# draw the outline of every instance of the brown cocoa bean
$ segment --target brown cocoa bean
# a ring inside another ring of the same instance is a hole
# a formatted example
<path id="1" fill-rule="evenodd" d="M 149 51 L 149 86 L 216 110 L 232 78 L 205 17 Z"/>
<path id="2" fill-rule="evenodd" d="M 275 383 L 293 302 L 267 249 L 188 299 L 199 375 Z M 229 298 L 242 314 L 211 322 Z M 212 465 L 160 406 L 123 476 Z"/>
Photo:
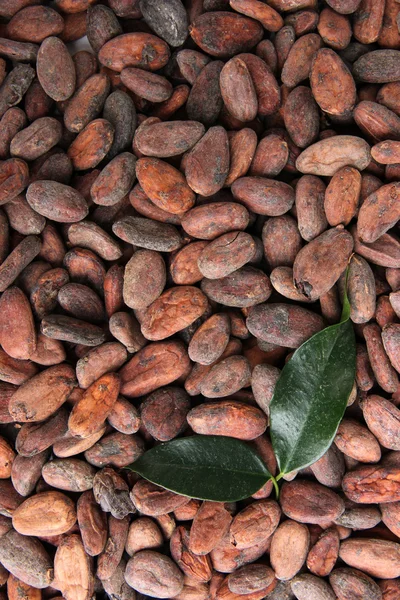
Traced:
<path id="1" fill-rule="evenodd" d="M 134 555 L 128 562 L 125 573 L 125 578 L 128 584 L 138 592 L 161 598 L 167 598 L 174 597 L 182 591 L 184 583 L 183 574 L 170 558 L 154 551 L 144 550 Z"/>
<path id="2" fill-rule="evenodd" d="M 74 502 L 64 494 L 56 491 L 41 492 L 24 501 L 13 514 L 13 526 L 16 531 L 24 535 L 47 536 L 59 535 L 67 532 L 76 523 L 76 512 Z"/>
<path id="3" fill-rule="evenodd" d="M 145 515 L 156 517 L 169 513 L 189 502 L 188 498 L 162 488 L 144 480 L 139 480 L 133 487 L 131 491 L 131 498 L 138 511 Z"/>
<path id="4" fill-rule="evenodd" d="M 96 501 L 101 507 L 104 512 L 109 512 L 117 519 L 122 519 L 131 513 L 137 512 L 129 495 L 129 488 L 125 481 L 112 469 L 107 467 L 96 474 L 93 483 L 93 493 Z"/>
<path id="5" fill-rule="evenodd" d="M 289 156 L 288 144 L 282 137 L 277 134 L 269 134 L 262 138 L 258 144 L 256 149 L 252 151 L 253 155 L 250 170 L 250 174 L 254 176 L 265 177 L 273 177 L 279 174 L 284 168 L 287 163 Z M 241 144 L 237 152 L 234 144 L 239 143 L 240 138 L 239 134 L 243 135 L 244 129 L 234 134 L 235 137 L 230 139 L 231 149 L 231 164 L 234 159 L 236 151 L 241 160 L 243 158 L 243 148 Z M 230 184 L 240 177 L 246 175 L 248 167 L 240 173 L 231 181 L 229 175 L 225 185 Z"/>
<path id="6" fill-rule="evenodd" d="M 119 432 L 114 432 L 102 438 L 88 449 L 85 453 L 85 458 L 90 464 L 100 468 L 109 465 L 119 468 L 125 467 L 133 462 L 142 455 L 144 450 L 142 440 L 137 436 L 126 435 Z"/>
<path id="7" fill-rule="evenodd" d="M 60 315 L 49 315 L 42 320 L 41 325 L 41 332 L 45 335 L 53 339 L 71 342 L 77 344 L 82 344 L 88 346 L 96 346 L 102 344 L 105 340 L 105 334 L 101 328 L 97 326 L 71 317 Z"/>
<path id="8" fill-rule="evenodd" d="M 345 269 L 353 248 L 353 241 L 347 231 L 337 228 L 326 231 L 313 240 L 298 253 L 293 265 L 293 272 L 294 282 L 298 290 L 311 300 L 315 300 L 328 291 L 338 279 L 340 275 Z M 335 268 L 332 268 L 332 259 L 333 253 L 335 256 Z"/>
<path id="9" fill-rule="evenodd" d="M 376 395 L 370 395 L 363 400 L 362 405 L 363 415 L 369 429 L 376 437 L 382 446 L 394 450 L 399 450 L 400 448 L 398 441 L 400 422 L 400 411 L 388 400 Z"/>
<path id="10" fill-rule="evenodd" d="M 44 154 L 57 144 L 61 140 L 62 134 L 62 126 L 58 120 L 51 117 L 43 117 L 35 120 L 32 124 L 18 132 L 11 141 L 10 150 L 11 155 L 25 160 L 30 161 L 38 158 Z"/>
<path id="11" fill-rule="evenodd" d="M 228 576 L 228 586 L 230 591 L 236 594 L 245 595 L 262 590 L 270 586 L 274 579 L 274 571 L 265 565 L 259 564 L 253 564 L 242 567 L 235 572 Z"/>
<path id="12" fill-rule="evenodd" d="M 229 146 L 228 135 L 224 128 L 220 126 L 216 126 L 209 129 L 199 141 L 188 153 L 185 163 L 185 176 L 188 184 L 193 191 L 204 196 L 209 196 L 218 192 L 224 186 L 229 170 Z"/>
<path id="13" fill-rule="evenodd" d="M 106 543 L 107 535 L 107 520 L 105 515 L 96 502 L 92 491 L 88 490 L 81 495 L 77 503 L 77 517 L 83 545 L 86 553 L 90 556 L 97 556 L 102 552 Z"/>
<path id="14" fill-rule="evenodd" d="M 48 181 L 39 181 L 31 184 L 27 191 L 27 199 L 31 207 L 40 214 L 54 221 L 64 223 L 72 223 L 80 220 L 87 216 L 88 210 L 86 202 L 79 192 L 68 186 L 54 181 L 46 180 Z"/>
<path id="15" fill-rule="evenodd" d="M 291 588 L 298 600 L 305 600 L 311 596 L 319 597 L 322 600 L 334 600 L 336 597 L 330 585 L 321 579 L 313 575 L 307 574 L 302 574 L 295 577 L 291 582 Z"/>
<path id="16" fill-rule="evenodd" d="M 120 385 L 118 374 L 111 373 L 102 376 L 87 389 L 80 400 L 75 404 L 70 415 L 68 423 L 68 428 L 71 435 L 76 437 L 85 438 L 90 436 L 100 429 L 107 417 L 110 413 L 118 397 Z"/>
<path id="17" fill-rule="evenodd" d="M 322 329 L 323 325 L 321 317 L 301 307 L 276 303 L 259 305 L 250 309 L 246 323 L 250 332 L 260 340 L 287 347 L 296 348 L 313 335 Z"/>
<path id="18" fill-rule="evenodd" d="M 108 77 L 104 74 L 95 74 L 88 78 L 77 90 L 68 103 L 64 115 L 64 123 L 68 130 L 74 132 L 79 132 L 101 113 L 105 101 L 110 91 L 110 82 Z"/>
<path id="19" fill-rule="evenodd" d="M 229 231 L 242 230 L 247 227 L 249 220 L 249 214 L 245 207 L 233 202 L 217 202 L 199 206 L 186 213 L 182 220 L 182 227 L 188 234 L 199 239 L 211 240 Z"/>
<path id="20" fill-rule="evenodd" d="M 13 199 L 25 189 L 28 183 L 29 177 L 29 170 L 25 161 L 19 158 L 11 158 L 5 161 L 0 164 L 0 205 L 2 205 Z"/>
<path id="21" fill-rule="evenodd" d="M 64 408 L 62 408 L 46 421 L 38 423 L 25 423 L 19 431 L 15 441 L 16 448 L 19 454 L 26 457 L 34 456 L 41 453 L 52 446 L 59 438 L 65 434 L 67 430 L 68 414 Z"/>
<path id="22" fill-rule="evenodd" d="M 249 71 L 245 63 L 239 57 L 234 57 L 227 62 L 223 68 L 220 75 L 220 87 L 223 100 L 227 109 L 232 116 L 243 122 L 250 121 L 257 116 L 258 106 L 256 91 Z"/>
<path id="23" fill-rule="evenodd" d="M 18 287 L 12 287 L 4 291 L 0 299 L 0 342 L 4 351 L 12 358 L 20 360 L 25 360 L 29 359 L 36 349 L 36 331 L 31 308 L 28 300 L 23 292 Z"/>
<path id="24" fill-rule="evenodd" d="M 254 439 L 263 433 L 266 428 L 266 419 L 263 413 L 259 409 L 237 402 L 227 400 L 210 403 L 206 403 L 194 408 L 189 412 L 187 417 L 189 424 L 196 433 L 207 435 L 229 435 L 238 439 L 249 440 Z M 223 396 L 228 395 L 223 392 Z"/>
<path id="25" fill-rule="evenodd" d="M 275 577 L 281 580 L 290 580 L 299 572 L 305 562 L 309 547 L 310 535 L 306 526 L 289 519 L 281 524 L 276 530 L 272 537 L 271 543 L 270 556 L 271 565 L 275 573 Z"/>
<path id="26" fill-rule="evenodd" d="M 123 68 L 130 67 L 136 67 L 151 71 L 155 71 L 160 69 L 166 65 L 170 56 L 169 48 L 165 42 L 155 36 L 148 33 L 135 32 L 119 35 L 108 41 L 101 47 L 98 58 L 101 64 L 115 71 L 120 72 Z"/>
<path id="27" fill-rule="evenodd" d="M 65 401 L 75 385 L 75 377 L 74 370 L 69 366 L 65 364 L 48 368 L 30 379 L 17 390 L 10 401 L 9 410 L 16 420 L 24 422 L 41 421 L 54 414 Z"/>
<path id="28" fill-rule="evenodd" d="M 31 457 L 25 457 L 18 454 L 15 458 L 12 465 L 11 478 L 13 486 L 20 495 L 25 497 L 30 495 L 34 490 L 40 478 L 43 465 L 47 462 L 49 454 L 48 450 Z"/>
<path id="29" fill-rule="evenodd" d="M 171 252 L 181 247 L 182 241 L 180 234 L 174 226 L 166 223 L 162 223 L 148 219 L 128 216 L 114 222 L 112 229 L 116 236 L 124 241 L 141 248 L 163 252 Z"/>
<path id="30" fill-rule="evenodd" d="M 73 458 L 67 458 L 65 459 L 55 459 L 45 464 L 42 469 L 42 475 L 44 480 L 50 485 L 56 488 L 68 491 L 78 492 L 82 492 L 92 488 L 95 470 L 91 465 L 86 463 L 82 460 Z"/>
<path id="31" fill-rule="evenodd" d="M 342 541 L 340 548 L 339 555 L 344 562 L 352 567 L 358 568 L 368 574 L 374 577 L 385 578 L 395 578 L 399 576 L 400 570 L 400 545 L 394 542 L 384 540 L 370 539 L 350 539 Z"/>
<path id="32" fill-rule="evenodd" d="M 292 46 L 284 63 L 282 71 L 282 82 L 288 87 L 292 88 L 309 77 L 313 59 L 317 52 L 322 47 L 322 41 L 319 35 L 312 33 L 299 37 Z"/>
<path id="33" fill-rule="evenodd" d="M 319 484 L 303 480 L 296 480 L 284 483 L 282 488 L 281 501 L 282 510 L 286 516 L 302 523 L 310 523 L 319 524 L 337 519 L 344 511 L 344 504 L 342 499 L 333 491 Z"/>
<path id="34" fill-rule="evenodd" d="M 48 587 L 53 580 L 53 565 L 48 554 L 42 544 L 35 538 L 28 536 L 22 535 L 15 531 L 11 530 L 0 538 L 0 557 L 1 562 L 10 573 L 19 579 L 24 583 L 33 587 L 41 589 Z"/>
<path id="35" fill-rule="evenodd" d="M 366 428 L 355 421 L 347 419 L 343 419 L 339 426 L 334 442 L 339 449 L 346 455 L 360 462 L 364 462 L 368 463 L 379 462 L 381 455 L 379 444 L 374 435 Z"/>
<path id="36" fill-rule="evenodd" d="M 354 73 L 357 78 L 362 81 L 366 81 L 372 83 L 386 83 L 398 80 L 398 50 L 386 49 L 384 50 L 377 50 L 367 53 L 359 58 L 354 64 Z"/>
<path id="37" fill-rule="evenodd" d="M 186 425 L 186 416 L 190 409 L 190 405 L 189 398 L 185 391 L 175 387 L 165 387 L 154 392 L 144 400 L 141 406 L 141 419 L 143 424 L 146 429 L 154 439 L 164 442 L 172 439 L 178 436 L 184 429 Z"/>
<path id="38" fill-rule="evenodd" d="M 94 291 L 90 288 L 81 284 L 73 283 L 68 283 L 59 290 L 57 297 L 58 303 L 66 313 L 81 320 L 92 322 L 101 322 L 104 317 L 104 310 L 103 303 Z"/>
<path id="39" fill-rule="evenodd" d="M 174 214 L 180 214 L 185 212 L 194 206 L 195 199 L 194 194 L 186 182 L 184 176 L 176 169 L 164 161 L 157 158 L 140 158 L 137 163 L 136 168 L 136 172 L 138 180 L 143 190 L 153 203 L 161 209 Z"/>
<path id="40" fill-rule="evenodd" d="M 172 558 L 174 559 L 178 566 L 186 576 L 199 582 L 206 583 L 211 579 L 212 571 L 211 562 L 209 556 L 203 555 L 197 555 L 192 552 L 189 547 L 189 533 L 184 526 L 179 526 L 174 531 L 170 540 L 170 550 Z"/>
<path id="41" fill-rule="evenodd" d="M 40 46 L 37 58 L 37 74 L 41 85 L 48 96 L 57 101 L 66 100 L 71 97 L 75 89 L 76 81 L 76 76 L 75 67 L 71 57 L 64 43 L 58 38 L 54 36 L 50 36 L 45 39 Z"/>
<path id="42" fill-rule="evenodd" d="M 129 529 L 125 549 L 129 556 L 132 556 L 139 551 L 147 549 L 158 548 L 162 546 L 164 540 L 160 529 L 154 521 L 147 517 L 140 517 L 131 523 Z"/>
<path id="43" fill-rule="evenodd" d="M 343 116 L 348 115 L 354 107 L 356 99 L 356 87 L 352 76 L 345 64 L 335 52 L 327 47 L 319 50 L 315 55 L 311 66 L 310 79 L 311 88 L 315 99 L 317 103 L 323 111 L 329 114 Z"/>
<path id="44" fill-rule="evenodd" d="M 234 55 L 240 52 L 245 52 L 257 44 L 262 39 L 262 25 L 247 17 L 234 13 L 230 13 L 223 11 L 202 14 L 193 21 L 189 29 L 190 34 L 195 43 L 205 52 L 217 57 L 226 58 Z"/>
<path id="45" fill-rule="evenodd" d="M 296 162 L 297 169 L 301 172 L 316 175 L 334 175 L 337 170 L 345 166 L 352 166 L 360 170 L 364 170 L 368 165 L 370 161 L 370 154 L 369 145 L 361 138 L 354 136 L 342 136 L 336 135 L 336 136 L 322 140 L 310 146 L 300 154 Z"/>
<path id="46" fill-rule="evenodd" d="M 288 184 L 263 177 L 243 177 L 236 180 L 233 184 L 231 189 L 235 199 L 244 204 L 250 210 L 258 214 L 270 216 L 278 216 L 288 212 L 293 205 L 294 201 L 294 191 Z"/>
<path id="47" fill-rule="evenodd" d="M 252 504 L 237 514 L 233 520 L 229 530 L 234 545 L 239 549 L 251 547 L 262 542 L 271 536 L 278 527 L 281 513 L 278 504 L 272 500 L 261 500 Z"/>
<path id="48" fill-rule="evenodd" d="M 78 535 L 69 535 L 62 540 L 57 549 L 54 560 L 54 574 L 55 580 L 53 583 L 61 592 L 63 597 L 67 600 L 71 600 L 77 595 L 81 598 L 90 598 L 94 590 L 94 579 L 91 562 L 89 558 L 86 554 L 81 540 Z M 75 574 L 76 579 L 71 580 L 71 573 Z"/>
<path id="49" fill-rule="evenodd" d="M 334 567 L 338 558 L 340 542 L 339 534 L 336 529 L 333 527 L 322 532 L 315 544 L 311 548 L 307 556 L 307 568 L 315 575 L 321 577 L 325 577 L 329 575 Z"/>
<path id="50" fill-rule="evenodd" d="M 347 497 L 356 502 L 363 504 L 369 504 L 389 502 L 395 502 L 400 500 L 400 485 L 398 485 L 399 475 L 400 470 L 395 466 L 388 465 L 387 467 L 380 464 L 376 465 L 359 467 L 345 475 L 342 484 L 343 490 Z"/>
<path id="51" fill-rule="evenodd" d="M 105 119 L 99 119 L 92 120 L 84 129 L 83 128 L 69 147 L 67 153 L 73 165 L 76 170 L 84 170 L 95 167 L 100 163 L 107 154 L 111 147 L 114 137 L 114 127 Z"/>
<path id="52" fill-rule="evenodd" d="M 369 577 L 357 569 L 344 568 L 340 568 L 334 570 L 330 576 L 330 583 L 335 593 L 339 600 L 344 600 L 353 597 L 360 597 L 371 598 L 371 600 L 377 600 L 382 598 L 378 585 Z"/>
<path id="53" fill-rule="evenodd" d="M 180 377 L 186 371 L 190 364 L 185 347 L 181 342 L 174 341 L 152 344 L 148 345 L 136 354 L 120 371 L 121 383 L 121 393 L 129 397 L 137 397 L 153 391 L 163 385 L 167 385 Z"/>
<path id="54" fill-rule="evenodd" d="M 364 334 L 370 363 L 376 379 L 379 384 L 385 391 L 392 392 L 396 391 L 398 384 L 398 375 L 391 365 L 383 345 L 381 331 L 378 325 L 371 323 L 364 328 Z"/>
<path id="55" fill-rule="evenodd" d="M 246 266 L 237 270 L 224 278 L 216 280 L 212 280 L 205 278 L 202 281 L 201 287 L 203 291 L 210 299 L 228 306 L 245 308 L 254 306 L 268 299 L 272 292 L 272 288 L 268 276 L 260 270 Z"/>
<path id="56" fill-rule="evenodd" d="M 217 120 L 223 104 L 220 88 L 219 77 L 225 63 L 218 61 L 212 61 L 205 65 L 195 80 L 192 87 L 187 100 L 187 113 L 189 118 L 200 122 L 206 126 L 212 125 Z"/>
<path id="57" fill-rule="evenodd" d="M 141 326 L 141 330 L 146 339 L 153 340 L 162 340 L 185 328 L 202 315 L 205 311 L 207 307 L 207 299 L 203 293 L 194 287 L 188 286 L 182 286 L 171 288 L 165 292 L 147 308 Z M 179 306 L 179 313 L 176 312 L 176 306 Z"/>

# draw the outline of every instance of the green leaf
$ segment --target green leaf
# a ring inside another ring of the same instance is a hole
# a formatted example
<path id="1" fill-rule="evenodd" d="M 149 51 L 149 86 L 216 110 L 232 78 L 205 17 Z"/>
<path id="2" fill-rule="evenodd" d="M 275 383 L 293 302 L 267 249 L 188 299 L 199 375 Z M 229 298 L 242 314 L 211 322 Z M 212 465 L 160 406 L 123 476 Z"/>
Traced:
<path id="1" fill-rule="evenodd" d="M 171 491 L 194 498 L 224 502 L 230 502 L 239 500 L 249 497 L 261 488 L 268 480 L 272 478 L 258 454 L 242 441 L 233 438 L 221 436 L 197 436 L 180 438 L 157 446 L 148 451 L 132 464 L 128 468 L 139 474 L 146 479 Z"/>
<path id="2" fill-rule="evenodd" d="M 286 364 L 277 383 L 270 407 L 271 435 L 272 442 L 281 473 L 286 474 L 305 467 L 313 463 L 323 455 L 332 443 L 338 427 L 346 408 L 348 399 L 353 386 L 355 377 L 356 355 L 355 337 L 352 325 L 345 313 L 345 321 L 327 328 L 313 336 L 297 349 L 290 361 Z"/>

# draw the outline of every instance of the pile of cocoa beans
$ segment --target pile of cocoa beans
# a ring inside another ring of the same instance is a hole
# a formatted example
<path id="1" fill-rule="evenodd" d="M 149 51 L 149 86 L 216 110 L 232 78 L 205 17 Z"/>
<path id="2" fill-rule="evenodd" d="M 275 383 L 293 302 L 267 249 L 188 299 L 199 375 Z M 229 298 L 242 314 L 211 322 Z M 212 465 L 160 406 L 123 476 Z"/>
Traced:
<path id="1" fill-rule="evenodd" d="M 189 600 L 400 600 L 400 0 L 94 0 L 0 0 L 0 600 L 66 600 L 167 598 Z M 313 334 L 340 320 L 345 271 L 350 259 L 348 291 L 357 343 L 357 373 L 346 413 L 330 450 L 310 468 L 285 476 L 278 501 L 269 481 L 250 499 L 236 503 L 203 502 L 167 491 L 124 469 L 154 445 L 187 435 L 222 435 L 242 439 L 257 451 L 272 474 L 278 469 L 269 436 L 269 405 L 284 362 Z"/>

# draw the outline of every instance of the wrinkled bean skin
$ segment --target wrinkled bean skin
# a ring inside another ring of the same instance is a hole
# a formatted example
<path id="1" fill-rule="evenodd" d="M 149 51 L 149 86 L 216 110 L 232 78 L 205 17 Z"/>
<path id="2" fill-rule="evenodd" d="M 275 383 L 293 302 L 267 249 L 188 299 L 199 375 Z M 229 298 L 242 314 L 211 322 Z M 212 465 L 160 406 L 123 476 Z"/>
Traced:
<path id="1" fill-rule="evenodd" d="M 183 575 L 171 559 L 153 551 L 142 551 L 128 561 L 125 577 L 128 583 L 134 589 L 140 592 L 149 594 L 154 597 L 167 598 L 177 595 L 183 589 Z M 155 578 L 153 572 L 157 575 Z"/>
<path id="2" fill-rule="evenodd" d="M 167 44 L 155 36 L 145 33 L 133 33 L 120 35 L 109 41 L 102 47 L 99 53 L 99 60 L 105 66 L 115 71 L 120 71 L 124 68 L 129 66 L 142 68 L 153 71 L 162 68 L 168 61 L 170 53 Z"/>
<path id="3" fill-rule="evenodd" d="M 289 347 L 296 348 L 315 333 L 322 329 L 323 325 L 322 319 L 318 316 L 305 309 L 300 307 L 281 304 L 260 304 L 251 310 L 247 319 L 247 326 L 250 332 L 259 339 L 268 342 Z M 289 327 L 282 327 L 282 323 L 290 323 Z"/>
<path id="4" fill-rule="evenodd" d="M 315 300 L 331 289 L 334 284 L 345 269 L 349 258 L 353 249 L 353 241 L 350 234 L 346 231 L 338 229 L 331 229 L 314 239 L 297 254 L 293 267 L 293 276 L 296 287 L 302 294 L 311 300 Z M 335 268 L 333 269 L 328 267 L 331 263 L 332 252 L 334 252 L 336 257 Z"/>
<path id="5" fill-rule="evenodd" d="M 113 0 L 0 0 L 0 600 L 67 600 L 167 598 L 193 600 L 400 600 L 400 322 L 400 0 Z M 356 342 L 356 373 L 347 407 L 330 446 L 319 459 L 299 472 L 280 474 L 274 450 L 274 395 L 284 367 L 298 347 L 325 328 L 340 323 L 345 285 Z M 266 475 L 250 498 L 230 503 L 195 499 L 159 486 L 129 467 L 163 444 L 203 436 L 232 437 L 253 449 L 268 472 L 278 477 L 279 495 Z"/>
<path id="6" fill-rule="evenodd" d="M 264 432 L 266 427 L 265 417 L 260 410 L 233 402 L 224 401 L 219 403 L 205 404 L 200 407 L 192 409 L 188 415 L 188 421 L 194 431 L 208 435 L 223 435 L 229 431 L 229 436 L 250 440 L 256 438 Z M 234 418 L 235 422 L 228 429 L 227 424 Z"/>

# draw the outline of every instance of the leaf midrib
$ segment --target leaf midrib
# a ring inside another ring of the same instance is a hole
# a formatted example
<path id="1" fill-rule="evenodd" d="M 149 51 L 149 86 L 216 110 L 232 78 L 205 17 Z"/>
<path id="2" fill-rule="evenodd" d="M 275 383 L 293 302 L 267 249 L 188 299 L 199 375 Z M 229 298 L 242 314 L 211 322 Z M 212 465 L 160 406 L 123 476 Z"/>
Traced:
<path id="1" fill-rule="evenodd" d="M 194 465 L 188 466 L 176 463 L 162 463 L 158 465 L 158 467 L 167 468 L 178 468 L 181 470 L 188 470 L 193 471 L 200 468 L 202 469 L 223 471 L 227 473 L 236 473 L 240 475 L 249 475 L 254 477 L 271 476 L 271 475 L 266 468 L 264 472 L 257 472 L 259 473 L 245 471 L 240 469 L 234 469 L 222 467 L 222 468 L 214 466 L 208 465 Z M 136 472 L 141 473 L 140 469 L 131 469 Z"/>
<path id="2" fill-rule="evenodd" d="M 302 434 L 302 432 L 299 436 L 295 446 L 293 446 L 292 450 L 285 461 L 287 466 L 290 462 L 297 451 Z M 338 337 L 336 333 L 334 342 L 331 347 L 328 357 L 325 362 L 326 363 L 321 374 L 320 380 L 325 374 L 328 364 L 330 358 L 334 348 L 337 342 Z M 305 427 L 309 421 L 309 416 L 312 411 L 311 408 L 312 406 L 310 402 L 305 412 L 304 424 L 301 431 L 303 431 Z M 288 471 L 282 468 L 281 470 L 283 474 L 287 474 L 294 470 Z M 331 327 L 336 327 L 338 332 L 342 323 L 337 324 Z M 332 328 L 327 328 L 323 330 L 322 329 L 321 334 L 322 334 Z M 318 334 L 310 339 L 310 343 L 312 339 L 314 341 Z M 303 466 L 298 468 L 304 468 Z"/>

